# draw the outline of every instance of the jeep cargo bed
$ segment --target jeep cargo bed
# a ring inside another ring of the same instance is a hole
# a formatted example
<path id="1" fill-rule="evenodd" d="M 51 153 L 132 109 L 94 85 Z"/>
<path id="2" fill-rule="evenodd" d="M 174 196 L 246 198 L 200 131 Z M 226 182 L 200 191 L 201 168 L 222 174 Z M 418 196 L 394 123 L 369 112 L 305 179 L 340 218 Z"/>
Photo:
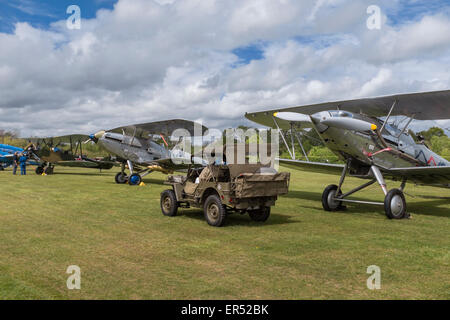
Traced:
<path id="1" fill-rule="evenodd" d="M 269 197 L 287 194 L 289 185 L 290 173 L 286 172 L 282 172 L 280 173 L 270 174 L 242 173 L 234 179 L 234 186 L 235 196 L 238 198 L 263 197 Z"/>

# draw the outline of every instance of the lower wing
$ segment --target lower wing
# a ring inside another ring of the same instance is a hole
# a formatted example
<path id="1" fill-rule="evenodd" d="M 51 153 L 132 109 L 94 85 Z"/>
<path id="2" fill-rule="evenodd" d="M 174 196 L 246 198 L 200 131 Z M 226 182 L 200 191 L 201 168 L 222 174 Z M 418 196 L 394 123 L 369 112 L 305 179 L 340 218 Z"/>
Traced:
<path id="1" fill-rule="evenodd" d="M 439 187 L 450 188 L 450 166 L 429 166 L 425 167 L 391 168 L 393 169 L 380 168 L 386 178 L 394 180 L 402 180 L 406 179 L 408 182 Z M 329 174 L 341 175 L 345 165 L 337 164 L 333 164 L 284 159 L 279 159 L 280 163 L 287 167 L 304 170 L 309 172 L 313 172 Z"/>
<path id="2" fill-rule="evenodd" d="M 341 164 L 335 164 L 315 162 L 310 162 L 297 160 L 283 159 L 277 159 L 283 166 L 295 169 L 301 169 L 310 172 L 341 175 L 343 170 L 345 166 Z"/>
<path id="3" fill-rule="evenodd" d="M 110 169 L 114 166 L 114 162 L 93 161 L 79 160 L 75 160 L 73 161 L 60 161 L 56 163 L 56 165 L 68 167 L 77 167 L 86 168 L 105 169 Z"/>
<path id="4" fill-rule="evenodd" d="M 425 167 L 418 167 L 398 168 L 388 169 L 385 171 L 387 175 L 393 178 L 400 177 L 406 179 L 411 182 L 416 182 L 414 183 L 420 184 L 443 187 L 450 188 L 450 166 L 429 166 Z"/>
<path id="5" fill-rule="evenodd" d="M 190 167 L 200 167 L 205 166 L 209 163 L 199 158 L 195 157 L 193 157 L 191 163 L 191 159 L 185 158 L 168 158 L 156 160 L 153 161 L 151 165 L 155 165 L 160 166 L 165 169 L 169 171 L 176 171 L 188 169 Z"/>

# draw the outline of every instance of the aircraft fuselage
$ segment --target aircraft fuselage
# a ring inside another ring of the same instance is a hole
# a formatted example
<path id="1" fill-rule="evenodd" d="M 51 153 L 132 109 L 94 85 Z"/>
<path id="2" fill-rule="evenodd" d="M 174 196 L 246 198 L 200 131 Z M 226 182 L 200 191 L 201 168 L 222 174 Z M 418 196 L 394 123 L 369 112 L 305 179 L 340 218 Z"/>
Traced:
<path id="1" fill-rule="evenodd" d="M 97 143 L 110 153 L 115 155 L 119 158 L 130 161 L 139 165 L 150 165 L 153 161 L 168 157 L 170 152 L 163 147 L 152 141 L 148 141 L 135 137 L 109 132 L 99 135 Z"/>
<path id="2" fill-rule="evenodd" d="M 338 119 L 345 122 L 345 119 L 358 120 L 373 124 L 377 128 L 383 128 L 383 122 L 378 119 L 359 114 L 355 114 L 344 111 L 324 111 L 311 116 L 313 124 L 326 146 L 343 160 L 351 159 L 356 162 L 368 166 L 375 165 L 381 168 L 402 168 L 414 166 L 449 166 L 449 162 L 429 149 L 423 144 L 417 144 L 405 129 L 404 132 L 389 124 L 385 125 L 381 133 L 381 137 L 373 130 L 360 131 L 325 125 L 331 119 L 335 119 L 343 116 L 343 119 Z"/>

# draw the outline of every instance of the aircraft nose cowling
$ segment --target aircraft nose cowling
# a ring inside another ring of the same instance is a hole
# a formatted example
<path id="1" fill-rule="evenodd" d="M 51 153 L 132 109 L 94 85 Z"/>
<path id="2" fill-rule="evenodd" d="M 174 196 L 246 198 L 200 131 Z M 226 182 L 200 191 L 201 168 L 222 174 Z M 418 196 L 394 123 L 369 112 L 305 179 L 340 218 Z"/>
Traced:
<path id="1" fill-rule="evenodd" d="M 349 118 L 327 118 L 329 119 L 322 120 L 321 123 L 330 127 L 334 127 L 348 130 L 361 131 L 374 131 L 378 128 L 375 124 L 365 121 L 357 119 Z"/>

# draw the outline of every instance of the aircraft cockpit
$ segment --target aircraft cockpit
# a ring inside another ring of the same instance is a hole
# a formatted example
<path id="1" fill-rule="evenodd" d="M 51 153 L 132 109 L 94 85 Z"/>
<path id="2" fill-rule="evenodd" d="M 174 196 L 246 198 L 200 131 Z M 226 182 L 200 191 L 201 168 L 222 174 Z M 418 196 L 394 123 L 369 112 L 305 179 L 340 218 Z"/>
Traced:
<path id="1" fill-rule="evenodd" d="M 332 110 L 334 111 L 329 111 L 331 117 L 341 117 L 352 118 L 355 116 L 350 112 L 349 112 L 341 110 L 335 110 L 337 111 Z"/>
<path id="2" fill-rule="evenodd" d="M 414 140 L 410 135 L 408 132 L 407 127 L 405 127 L 401 129 L 396 125 L 393 123 L 386 122 L 382 134 L 383 137 L 386 141 L 398 146 L 401 150 L 404 146 L 410 145 L 414 145 L 415 144 Z M 384 122 L 380 120 L 382 123 Z"/>

